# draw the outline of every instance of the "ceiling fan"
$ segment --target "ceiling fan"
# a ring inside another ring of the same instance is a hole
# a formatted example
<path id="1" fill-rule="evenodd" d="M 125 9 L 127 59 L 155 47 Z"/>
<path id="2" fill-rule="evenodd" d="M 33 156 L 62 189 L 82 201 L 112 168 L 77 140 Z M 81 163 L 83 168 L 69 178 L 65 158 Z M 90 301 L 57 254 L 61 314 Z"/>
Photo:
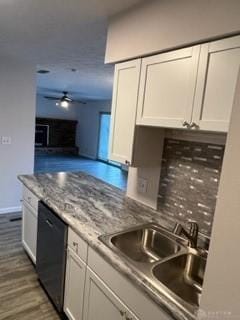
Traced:
<path id="1" fill-rule="evenodd" d="M 53 100 L 57 101 L 56 104 L 57 105 L 59 105 L 64 108 L 68 108 L 71 103 L 73 102 L 77 102 L 82 104 L 86 104 L 86 102 L 70 98 L 67 91 L 63 91 L 61 97 L 48 96 L 44 96 L 44 98 L 49 100 Z"/>

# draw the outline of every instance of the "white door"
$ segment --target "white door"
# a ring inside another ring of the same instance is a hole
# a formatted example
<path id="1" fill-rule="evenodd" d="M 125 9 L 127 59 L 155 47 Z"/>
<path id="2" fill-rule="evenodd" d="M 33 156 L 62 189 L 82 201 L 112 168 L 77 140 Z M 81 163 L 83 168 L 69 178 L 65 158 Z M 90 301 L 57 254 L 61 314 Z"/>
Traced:
<path id="1" fill-rule="evenodd" d="M 197 84 L 196 97 L 193 116 L 193 121 L 200 129 L 205 130 L 218 131 L 227 132 L 229 124 L 232 108 L 240 63 L 240 36 L 235 37 L 208 43 L 201 46 L 198 81 Z"/>
<path id="2" fill-rule="evenodd" d="M 89 269 L 88 269 L 86 277 L 86 286 L 84 304 L 84 320 L 94 320 L 98 319 L 111 320 L 138 320 L 135 315 L 127 309 L 125 305 L 121 301 L 104 283 L 98 276 Z"/>
<path id="3" fill-rule="evenodd" d="M 200 45 L 182 49 L 145 58 L 142 61 L 142 65 L 139 96 L 138 109 L 137 124 L 142 125 L 183 128 L 188 126 L 191 121 L 195 90 L 197 78 L 197 72 L 200 50 Z"/>
<path id="4" fill-rule="evenodd" d="M 64 310 L 69 320 L 82 320 L 83 306 L 83 301 L 85 284 L 86 268 L 86 264 L 69 248 L 68 248 L 66 273 L 65 288 Z"/>
<path id="5" fill-rule="evenodd" d="M 32 209 L 30 207 L 25 201 L 23 201 L 22 212 L 23 217 L 22 232 L 22 241 L 23 245 L 29 256 L 32 260 L 35 265 L 36 263 L 36 256 L 37 236 L 37 213 Z"/>
<path id="6" fill-rule="evenodd" d="M 110 137 L 109 156 L 110 160 L 119 162 L 125 164 L 131 163 L 132 157 L 134 138 L 134 134 L 136 118 L 137 103 L 139 83 L 141 60 L 140 59 L 118 64 L 115 67 L 112 108 Z"/>

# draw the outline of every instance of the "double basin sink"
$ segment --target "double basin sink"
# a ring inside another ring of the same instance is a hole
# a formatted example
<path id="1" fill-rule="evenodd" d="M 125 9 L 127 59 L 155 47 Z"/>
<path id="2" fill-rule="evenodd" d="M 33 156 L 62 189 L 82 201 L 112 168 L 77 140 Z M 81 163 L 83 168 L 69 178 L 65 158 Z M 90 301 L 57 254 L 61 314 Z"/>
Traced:
<path id="1" fill-rule="evenodd" d="M 154 224 L 149 224 L 143 226 L 132 228 L 125 231 L 109 235 L 100 236 L 100 240 L 125 259 L 136 269 L 142 273 L 145 278 L 151 283 L 151 285 L 166 295 L 176 303 L 188 311 L 199 306 L 202 289 L 202 285 L 206 262 L 206 258 L 200 255 L 197 250 L 189 247 L 187 241 L 158 225 Z"/>

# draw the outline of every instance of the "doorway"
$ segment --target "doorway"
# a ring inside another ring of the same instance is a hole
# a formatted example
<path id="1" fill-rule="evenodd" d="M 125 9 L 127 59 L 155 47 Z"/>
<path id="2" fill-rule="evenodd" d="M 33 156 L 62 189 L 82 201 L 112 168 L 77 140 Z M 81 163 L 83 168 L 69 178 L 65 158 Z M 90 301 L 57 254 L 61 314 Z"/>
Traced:
<path id="1" fill-rule="evenodd" d="M 110 128 L 111 114 L 108 112 L 100 112 L 99 129 L 99 135 L 98 150 L 98 154 L 97 156 L 98 160 L 105 162 L 114 166 L 121 167 L 121 165 L 117 162 L 109 160 L 108 156 L 109 144 L 110 132 Z"/>
<path id="2" fill-rule="evenodd" d="M 107 112 L 102 112 L 100 113 L 99 128 L 99 134 L 98 153 L 98 159 L 105 162 L 109 162 L 108 157 L 109 140 L 110 132 L 110 122 L 111 114 Z"/>

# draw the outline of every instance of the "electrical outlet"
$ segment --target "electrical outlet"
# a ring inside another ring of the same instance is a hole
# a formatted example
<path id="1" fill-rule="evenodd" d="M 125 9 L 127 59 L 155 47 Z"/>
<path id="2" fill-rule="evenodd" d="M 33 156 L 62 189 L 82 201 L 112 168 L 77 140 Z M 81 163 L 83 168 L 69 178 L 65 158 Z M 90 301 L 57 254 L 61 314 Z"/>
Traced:
<path id="1" fill-rule="evenodd" d="M 2 136 L 1 139 L 1 143 L 4 145 L 10 145 L 11 143 L 11 137 L 7 136 Z"/>
<path id="2" fill-rule="evenodd" d="M 147 191 L 147 187 L 148 183 L 147 179 L 142 178 L 138 178 L 138 180 L 137 189 L 139 193 L 146 193 Z"/>

